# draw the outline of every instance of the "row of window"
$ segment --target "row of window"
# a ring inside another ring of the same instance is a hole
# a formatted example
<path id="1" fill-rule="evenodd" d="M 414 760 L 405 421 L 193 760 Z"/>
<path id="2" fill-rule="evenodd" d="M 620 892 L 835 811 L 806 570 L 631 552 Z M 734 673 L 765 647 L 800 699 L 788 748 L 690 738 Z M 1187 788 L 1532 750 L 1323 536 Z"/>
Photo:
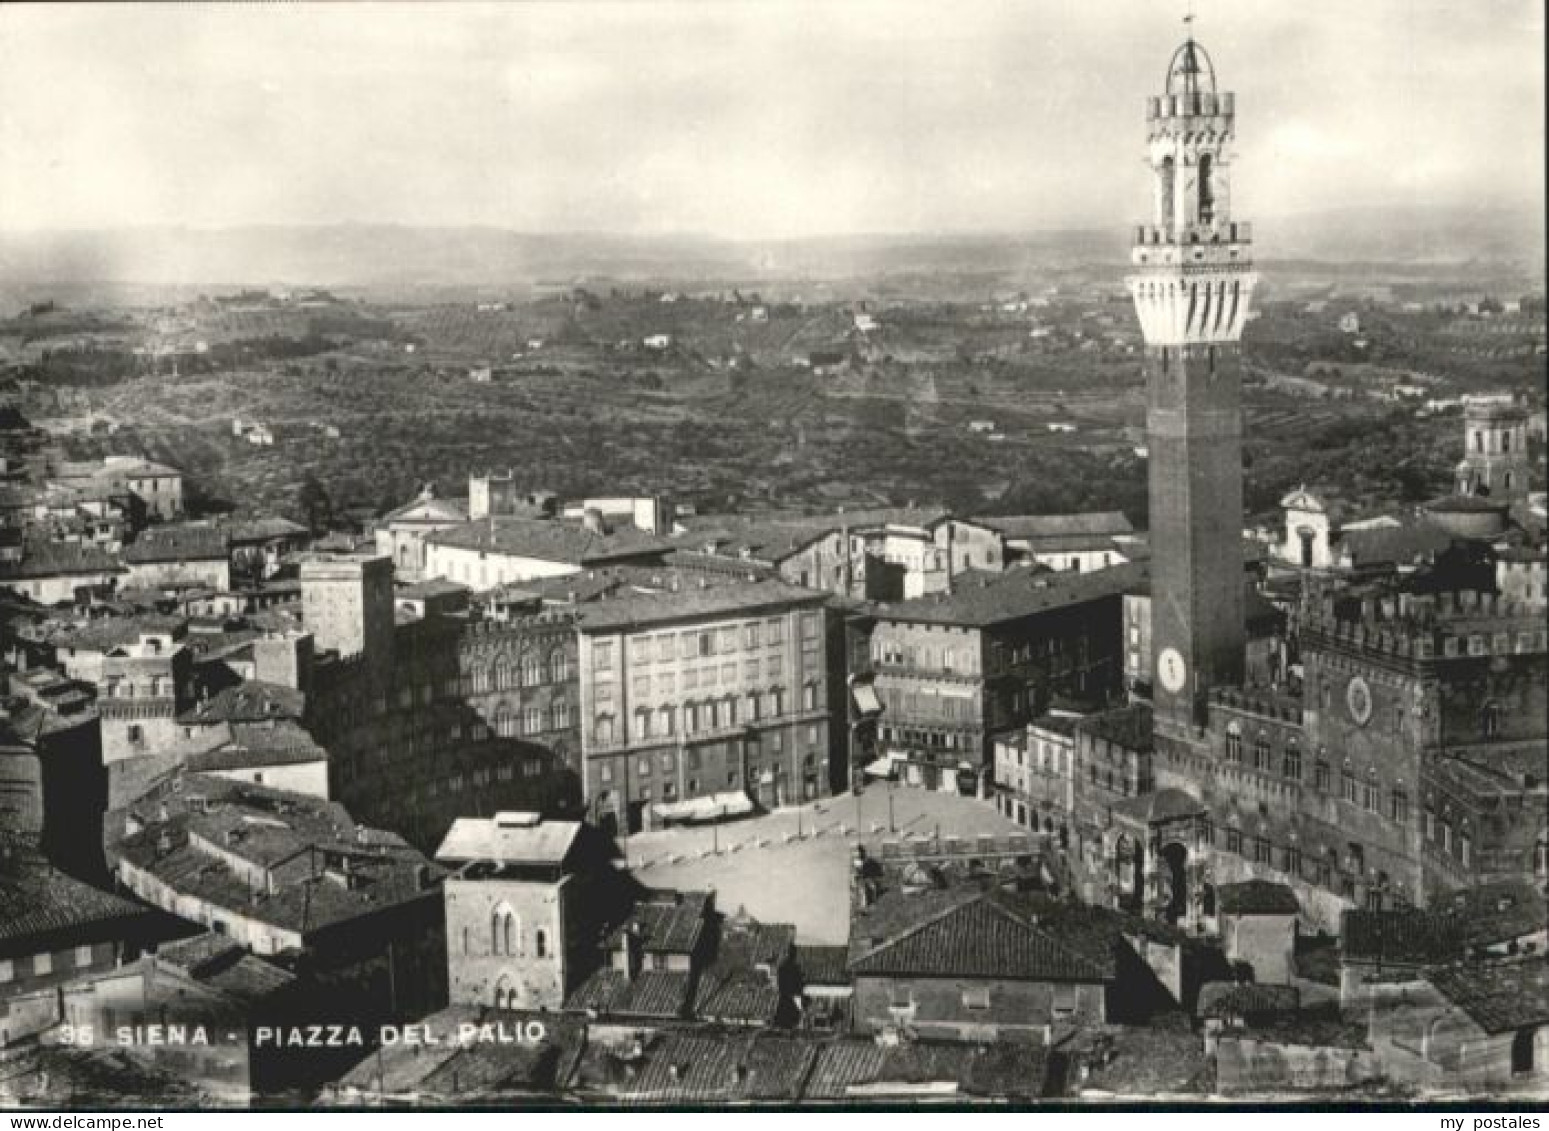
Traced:
<path id="1" fill-rule="evenodd" d="M 763 694 L 751 693 L 741 697 L 727 696 L 721 699 L 685 704 L 680 711 L 677 707 L 639 708 L 634 712 L 633 739 L 665 738 L 675 736 L 680 720 L 683 735 L 701 734 L 780 717 L 786 713 L 784 689 L 773 689 Z M 613 714 L 604 712 L 596 716 L 593 729 L 593 740 L 600 745 L 612 744 L 618 736 Z M 809 683 L 802 687 L 801 710 L 816 711 L 822 703 L 818 684 Z"/>
<path id="2" fill-rule="evenodd" d="M 525 655 L 515 664 L 503 656 L 497 657 L 490 665 L 475 667 L 470 672 L 470 690 L 475 693 L 564 682 L 570 678 L 570 663 L 568 655 L 557 649 L 543 658 L 533 654 Z"/>
<path id="3" fill-rule="evenodd" d="M 490 927 L 490 945 L 488 953 L 492 956 L 513 956 L 525 954 L 525 937 L 522 931 L 520 919 L 508 905 L 502 904 L 492 912 Z M 535 930 L 533 937 L 533 956 L 537 958 L 549 957 L 549 944 L 546 930 L 540 927 Z M 465 955 L 472 954 L 472 931 L 465 925 L 462 930 L 462 950 Z"/>
<path id="4" fill-rule="evenodd" d="M 629 661 L 634 665 L 731 654 L 737 651 L 780 646 L 785 640 L 785 618 L 771 618 L 765 620 L 678 633 L 672 632 L 629 637 Z M 614 661 L 613 640 L 598 640 L 592 646 L 592 667 L 598 670 L 612 668 Z M 801 614 L 800 629 L 802 640 L 815 640 L 820 634 L 819 613 L 809 612 Z"/>
<path id="5" fill-rule="evenodd" d="M 495 733 L 501 737 L 513 737 L 537 735 L 547 731 L 565 729 L 572 725 L 572 706 L 562 699 L 551 704 L 547 710 L 538 706 L 529 706 L 515 713 L 503 705 L 496 709 L 493 719 Z"/>
<path id="6" fill-rule="evenodd" d="M 93 964 L 93 947 L 88 945 L 74 947 L 72 951 L 48 952 L 37 953 L 31 956 L 30 977 L 46 977 L 57 970 L 86 969 Z M 11 983 L 25 976 L 18 968 L 18 959 L 0 959 L 0 985 Z"/>
<path id="7" fill-rule="evenodd" d="M 739 666 L 735 661 L 721 664 L 683 670 L 681 682 L 684 691 L 712 688 L 721 685 L 732 687 L 738 682 Z M 630 684 L 635 699 L 645 699 L 653 694 L 667 698 L 678 693 L 679 673 L 675 671 L 659 671 L 654 676 L 650 673 L 636 674 Z M 784 656 L 772 653 L 761 662 L 757 657 L 743 660 L 740 670 L 744 683 L 757 683 L 764 677 L 773 682 L 784 677 Z M 602 702 L 613 698 L 613 672 L 598 672 L 594 685 L 594 697 Z"/>

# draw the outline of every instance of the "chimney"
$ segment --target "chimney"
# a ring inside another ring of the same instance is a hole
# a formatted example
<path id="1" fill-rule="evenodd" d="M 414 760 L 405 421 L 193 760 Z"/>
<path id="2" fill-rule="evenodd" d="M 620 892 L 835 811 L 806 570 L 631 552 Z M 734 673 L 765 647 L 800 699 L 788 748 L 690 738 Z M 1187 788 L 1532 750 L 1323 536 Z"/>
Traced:
<path id="1" fill-rule="evenodd" d="M 588 507 L 583 511 L 582 522 L 583 528 L 589 532 L 599 535 L 605 535 L 607 531 L 601 511 L 594 507 Z"/>

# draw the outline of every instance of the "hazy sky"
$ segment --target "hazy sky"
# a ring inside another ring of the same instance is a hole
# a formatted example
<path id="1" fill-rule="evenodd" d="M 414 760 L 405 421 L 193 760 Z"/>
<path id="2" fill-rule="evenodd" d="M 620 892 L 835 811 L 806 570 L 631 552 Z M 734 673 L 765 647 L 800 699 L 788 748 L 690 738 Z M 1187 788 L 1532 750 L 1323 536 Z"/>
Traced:
<path id="1" fill-rule="evenodd" d="M 1150 206 L 1142 159 L 1143 97 L 1160 89 L 1169 55 L 1182 36 L 1186 0 L 818 0 L 727 0 L 686 3 L 622 3 L 156 6 L 0 5 L 0 228 L 354 221 L 494 225 L 526 230 L 688 231 L 752 237 L 859 232 L 1010 230 L 1126 224 Z M 1239 102 L 1234 207 L 1245 218 L 1345 206 L 1542 204 L 1544 189 L 1544 8 L 1541 0 L 1196 0 L 1196 32 Z"/>

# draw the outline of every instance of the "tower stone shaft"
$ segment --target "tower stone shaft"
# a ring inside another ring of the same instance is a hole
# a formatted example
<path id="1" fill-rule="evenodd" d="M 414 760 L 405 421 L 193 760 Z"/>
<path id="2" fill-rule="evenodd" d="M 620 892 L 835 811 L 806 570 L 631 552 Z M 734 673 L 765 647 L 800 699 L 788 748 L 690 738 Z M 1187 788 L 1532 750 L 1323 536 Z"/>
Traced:
<path id="1" fill-rule="evenodd" d="M 1235 114 L 1233 95 L 1217 92 L 1210 59 L 1191 37 L 1172 57 L 1164 94 L 1147 99 L 1147 156 L 1155 179 L 1154 222 L 1136 229 L 1129 285 L 1145 340 L 1150 524 L 1152 544 L 1152 621 L 1156 719 L 1163 728 L 1183 729 L 1196 720 L 1210 686 L 1241 681 L 1245 659 L 1245 587 L 1241 545 L 1242 501 L 1240 339 L 1256 279 L 1251 263 L 1249 225 L 1231 219 L 1229 176 Z"/>

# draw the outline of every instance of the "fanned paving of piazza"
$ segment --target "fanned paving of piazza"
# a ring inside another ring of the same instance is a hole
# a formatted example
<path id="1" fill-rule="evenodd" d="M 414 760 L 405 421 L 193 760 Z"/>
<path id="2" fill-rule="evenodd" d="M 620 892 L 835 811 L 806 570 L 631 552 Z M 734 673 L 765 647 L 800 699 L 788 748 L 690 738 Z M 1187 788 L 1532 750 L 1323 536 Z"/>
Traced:
<path id="1" fill-rule="evenodd" d="M 563 498 L 539 487 L 545 467 L 473 468 L 465 498 L 424 488 L 363 524 L 248 514 L 196 517 L 196 476 L 138 456 L 76 460 L 14 406 L 0 409 L 0 580 L 6 688 L 0 736 L 0 1102 L 45 1102 L 60 1080 L 87 1080 L 112 1055 L 122 1086 L 193 1102 L 243 1104 L 279 1093 L 342 1106 L 378 1101 L 770 1104 L 1180 1095 L 1407 1098 L 1434 1092 L 1541 1094 L 1549 1087 L 1549 767 L 1542 410 L 1509 393 L 1468 393 L 1454 406 L 1462 457 L 1442 498 L 1355 514 L 1319 487 L 1291 490 L 1274 530 L 1245 532 L 1244 333 L 1256 316 L 1252 233 L 1230 193 L 1238 108 L 1191 34 L 1143 108 L 1153 216 L 1134 229 L 1127 287 L 1140 332 L 1144 433 L 1149 529 L 1116 511 L 988 515 L 932 505 L 709 514 L 666 492 Z M 845 351 L 807 353 L 804 369 L 826 379 L 875 360 L 891 314 L 847 314 Z M 244 294 L 190 309 L 262 319 L 337 305 L 327 293 Z M 287 423 L 237 419 L 229 445 L 285 444 Z M 611 348 L 654 359 L 693 348 L 659 330 Z M 749 329 L 782 315 L 740 294 L 722 303 Z M 544 359 L 560 346 L 530 335 L 515 356 Z M 987 444 L 1006 439 L 988 419 L 967 426 Z M 495 386 L 499 367 L 476 365 L 468 380 Z"/>

